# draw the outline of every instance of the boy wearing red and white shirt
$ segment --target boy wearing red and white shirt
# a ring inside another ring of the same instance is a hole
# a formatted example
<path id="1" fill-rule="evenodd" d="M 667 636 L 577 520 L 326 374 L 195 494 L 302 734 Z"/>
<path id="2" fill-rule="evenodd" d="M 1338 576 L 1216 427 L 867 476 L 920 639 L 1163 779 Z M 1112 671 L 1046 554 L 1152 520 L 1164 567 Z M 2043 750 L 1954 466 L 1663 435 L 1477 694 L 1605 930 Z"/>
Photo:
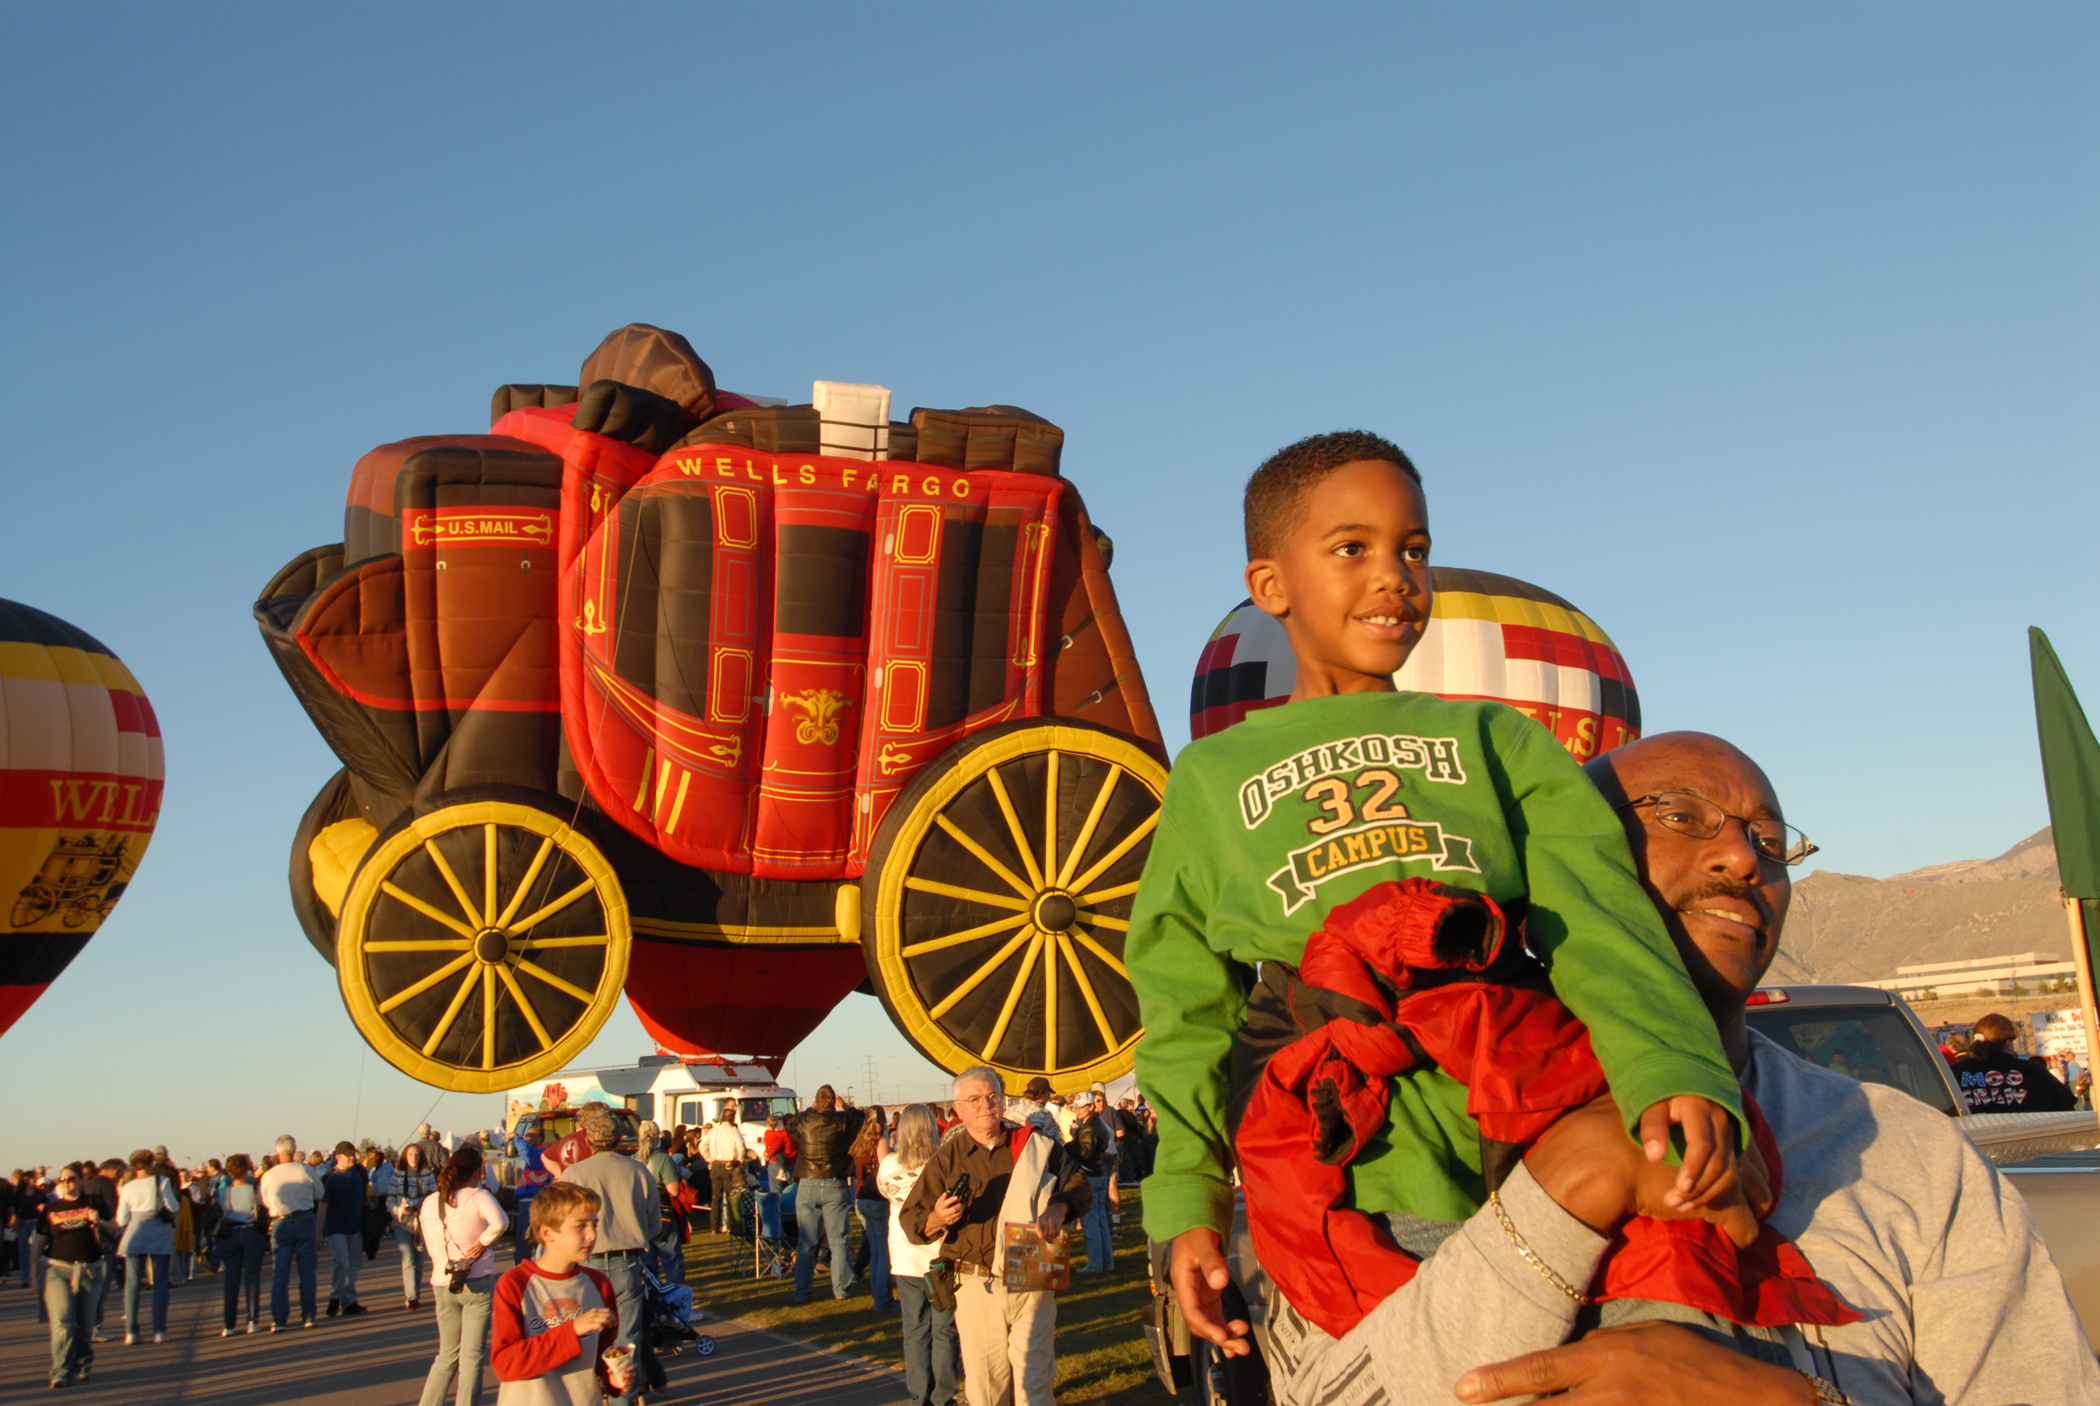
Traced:
<path id="1" fill-rule="evenodd" d="M 555 1181 L 533 1198 L 529 1237 L 541 1247 L 539 1259 L 523 1261 L 499 1280 L 493 1297 L 492 1361 L 499 1384 L 497 1406 L 597 1406 L 603 1394 L 619 1395 L 627 1390 L 635 1372 L 631 1351 L 615 1363 L 598 1346 L 615 1340 L 618 1329 L 616 1296 L 608 1278 L 582 1264 L 596 1244 L 600 1199 L 594 1191 L 568 1183 Z"/>

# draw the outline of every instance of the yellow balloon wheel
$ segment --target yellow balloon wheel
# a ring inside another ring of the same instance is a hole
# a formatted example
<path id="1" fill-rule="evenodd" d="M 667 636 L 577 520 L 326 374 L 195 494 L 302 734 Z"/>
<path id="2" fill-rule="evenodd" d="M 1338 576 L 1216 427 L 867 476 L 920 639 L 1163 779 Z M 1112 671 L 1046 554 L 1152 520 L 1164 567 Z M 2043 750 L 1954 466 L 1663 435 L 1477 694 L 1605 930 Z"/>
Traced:
<path id="1" fill-rule="evenodd" d="M 543 810 L 505 800 L 480 800 L 451 805 L 417 817 L 380 840 L 353 877 L 338 921 L 336 966 L 346 1007 L 366 1040 L 389 1063 L 423 1082 L 457 1092 L 488 1093 L 534 1082 L 562 1068 L 588 1045 L 620 999 L 630 958 L 631 932 L 625 895 L 609 862 L 590 838 Z"/>
<path id="2" fill-rule="evenodd" d="M 999 1069 L 1016 1088 L 1038 1074 L 1066 1094 L 1129 1071 L 1143 1026 L 1122 957 L 1132 903 L 1159 813 L 1167 769 L 1143 749 L 1115 733 L 1078 724 L 1015 723 L 958 744 L 928 766 L 892 807 L 870 855 L 862 940 L 877 993 L 904 1034 L 929 1058 L 952 1071 L 983 1063 Z"/>

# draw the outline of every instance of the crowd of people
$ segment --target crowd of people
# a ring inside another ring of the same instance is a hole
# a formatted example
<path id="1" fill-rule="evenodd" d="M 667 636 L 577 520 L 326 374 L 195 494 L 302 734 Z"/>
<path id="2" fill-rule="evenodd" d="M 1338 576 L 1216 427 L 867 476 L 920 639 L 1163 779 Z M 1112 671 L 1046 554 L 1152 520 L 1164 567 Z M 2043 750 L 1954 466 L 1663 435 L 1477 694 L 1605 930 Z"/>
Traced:
<path id="1" fill-rule="evenodd" d="M 1051 1312 L 1011 1319 L 984 1310 L 1001 1248 L 990 1242 L 1017 1156 L 1056 1182 L 1057 1214 L 1032 1213 L 1051 1240 L 1068 1226 L 1084 1246 L 1084 1273 L 1109 1274 L 1122 1189 L 1146 1176 L 1158 1134 L 1149 1108 L 1134 1094 L 1112 1103 L 1101 1086 L 1067 1099 L 1039 1078 L 1014 1097 L 988 1068 L 958 1078 L 951 1101 L 862 1109 L 823 1086 L 802 1114 L 769 1118 L 763 1136 L 748 1139 L 732 1116 L 696 1129 L 643 1122 L 631 1151 L 610 1108 L 585 1104 L 569 1137 L 547 1147 L 534 1120 L 505 1145 L 493 1132 L 442 1141 L 426 1123 L 398 1149 L 340 1141 L 326 1154 L 281 1136 L 266 1155 L 234 1154 L 178 1168 L 164 1146 L 117 1158 L 18 1171 L 1 1193 L 5 1274 L 34 1292 L 51 1334 L 50 1385 L 89 1382 L 111 1299 L 121 1304 L 123 1344 L 166 1343 L 170 1292 L 208 1276 L 220 1278 L 221 1336 L 314 1329 L 321 1320 L 367 1314 L 357 1271 L 391 1245 L 399 1263 L 399 1312 L 432 1311 L 438 1340 L 420 1406 L 479 1402 L 488 1377 L 507 1384 L 506 1363 L 530 1378 L 586 1370 L 525 1341 L 548 1278 L 581 1279 L 563 1289 L 566 1299 L 590 1300 L 591 1362 L 616 1400 L 640 1400 L 644 1268 L 666 1286 L 685 1286 L 690 1236 L 733 1233 L 736 1198 L 747 1197 L 745 1232 L 794 1239 L 795 1302 L 809 1303 L 820 1271 L 839 1300 L 867 1278 L 873 1311 L 901 1314 L 907 1382 L 915 1404 L 945 1406 L 963 1392 L 967 1358 L 974 1406 L 990 1406 L 1012 1379 L 1027 1400 L 1047 1400 Z M 498 1281 L 498 1251 L 507 1237 L 515 1286 Z M 974 1195 L 947 1166 L 964 1159 L 973 1166 Z M 980 1291 L 927 1288 L 928 1273 Z M 319 1247 L 328 1245 L 329 1282 L 319 1284 Z"/>

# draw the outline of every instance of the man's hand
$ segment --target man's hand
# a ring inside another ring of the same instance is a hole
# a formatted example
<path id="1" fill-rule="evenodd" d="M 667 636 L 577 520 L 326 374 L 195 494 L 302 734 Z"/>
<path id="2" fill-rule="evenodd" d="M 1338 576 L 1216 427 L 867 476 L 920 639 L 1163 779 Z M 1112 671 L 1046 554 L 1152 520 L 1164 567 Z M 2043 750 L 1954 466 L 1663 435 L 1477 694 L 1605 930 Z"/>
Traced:
<path id="1" fill-rule="evenodd" d="M 1204 1227 L 1180 1233 L 1172 1243 L 1170 1277 L 1180 1311 L 1192 1334 L 1218 1346 L 1228 1357 L 1250 1354 L 1249 1324 L 1245 1319 L 1222 1320 L 1222 1292 L 1231 1281 L 1216 1232 Z"/>
<path id="2" fill-rule="evenodd" d="M 1816 1398 L 1806 1378 L 1796 1372 L 1764 1364 L 1677 1325 L 1650 1323 L 1597 1331 L 1574 1343 L 1479 1368 L 1458 1379 L 1453 1392 L 1462 1403 L 1486 1403 L 1511 1397 L 1566 1392 L 1560 1399 L 1574 1406 L 1777 1406 L 1780 1402 L 1814 1406 Z"/>
<path id="3" fill-rule="evenodd" d="M 963 1213 L 962 1203 L 951 1192 L 942 1195 L 924 1219 L 922 1232 L 930 1241 L 940 1232 L 959 1221 Z"/>
<path id="4" fill-rule="evenodd" d="M 601 1330 L 611 1323 L 613 1319 L 612 1311 L 608 1308 L 601 1307 L 580 1312 L 570 1321 L 579 1338 Z"/>
<path id="5" fill-rule="evenodd" d="M 1682 1095 L 1648 1107 L 1640 1117 L 1640 1136 L 1648 1161 L 1661 1164 L 1667 1154 L 1670 1126 L 1683 1127 L 1685 1144 L 1681 1170 L 1674 1188 L 1664 1201 L 1674 1210 L 1700 1210 L 1711 1206 L 1734 1189 L 1735 1159 L 1732 1119 L 1726 1109 L 1700 1096 Z"/>
<path id="6" fill-rule="evenodd" d="M 1759 1233 L 1754 1209 L 1769 1209 L 1771 1198 L 1761 1159 L 1754 1150 L 1741 1164 L 1740 1186 L 1732 1176 L 1730 1189 L 1697 1210 L 1677 1200 L 1678 1173 L 1663 1163 L 1645 1158 L 1642 1147 L 1627 1137 L 1618 1105 L 1607 1095 L 1562 1117 L 1526 1154 L 1526 1166 L 1545 1193 L 1570 1214 L 1602 1235 L 1628 1216 L 1643 1215 L 1665 1220 L 1699 1218 L 1721 1227 L 1738 1246 L 1747 1246 Z"/>
<path id="7" fill-rule="evenodd" d="M 1042 1238 L 1046 1241 L 1055 1240 L 1063 1229 L 1067 1213 L 1065 1205 L 1060 1202 L 1053 1202 L 1039 1218 L 1037 1228 Z"/>

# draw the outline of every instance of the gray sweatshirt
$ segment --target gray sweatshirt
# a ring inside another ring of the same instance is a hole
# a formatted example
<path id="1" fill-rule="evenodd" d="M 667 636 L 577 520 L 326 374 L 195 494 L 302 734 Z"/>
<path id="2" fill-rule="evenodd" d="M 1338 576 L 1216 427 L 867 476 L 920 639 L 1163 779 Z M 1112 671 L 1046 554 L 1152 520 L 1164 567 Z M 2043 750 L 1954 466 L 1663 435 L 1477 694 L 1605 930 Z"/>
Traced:
<path id="1" fill-rule="evenodd" d="M 1899 1091 L 1824 1071 L 1753 1032 L 1746 1082 L 1781 1145 L 1784 1185 L 1770 1223 L 1794 1241 L 1819 1273 L 1864 1320 L 1807 1339 L 1787 1330 L 1796 1366 L 1832 1380 L 1859 1406 L 1992 1406 L 2008 1402 L 2063 1406 L 2100 1401 L 2100 1368 L 2021 1198 L 1948 1118 Z M 1451 1404 L 1454 1381 L 1471 1368 L 1557 1346 L 1574 1326 L 1575 1305 L 1520 1257 L 1490 1210 L 1483 1209 L 1446 1241 L 1412 1279 L 1338 1343 L 1276 1303 L 1268 1327 L 1281 1406 L 1368 1406 L 1378 1402 Z M 1568 1283 L 1588 1285 L 1606 1242 L 1562 1210 L 1521 1169 L 1502 1189 L 1503 1206 L 1532 1249 Z"/>

